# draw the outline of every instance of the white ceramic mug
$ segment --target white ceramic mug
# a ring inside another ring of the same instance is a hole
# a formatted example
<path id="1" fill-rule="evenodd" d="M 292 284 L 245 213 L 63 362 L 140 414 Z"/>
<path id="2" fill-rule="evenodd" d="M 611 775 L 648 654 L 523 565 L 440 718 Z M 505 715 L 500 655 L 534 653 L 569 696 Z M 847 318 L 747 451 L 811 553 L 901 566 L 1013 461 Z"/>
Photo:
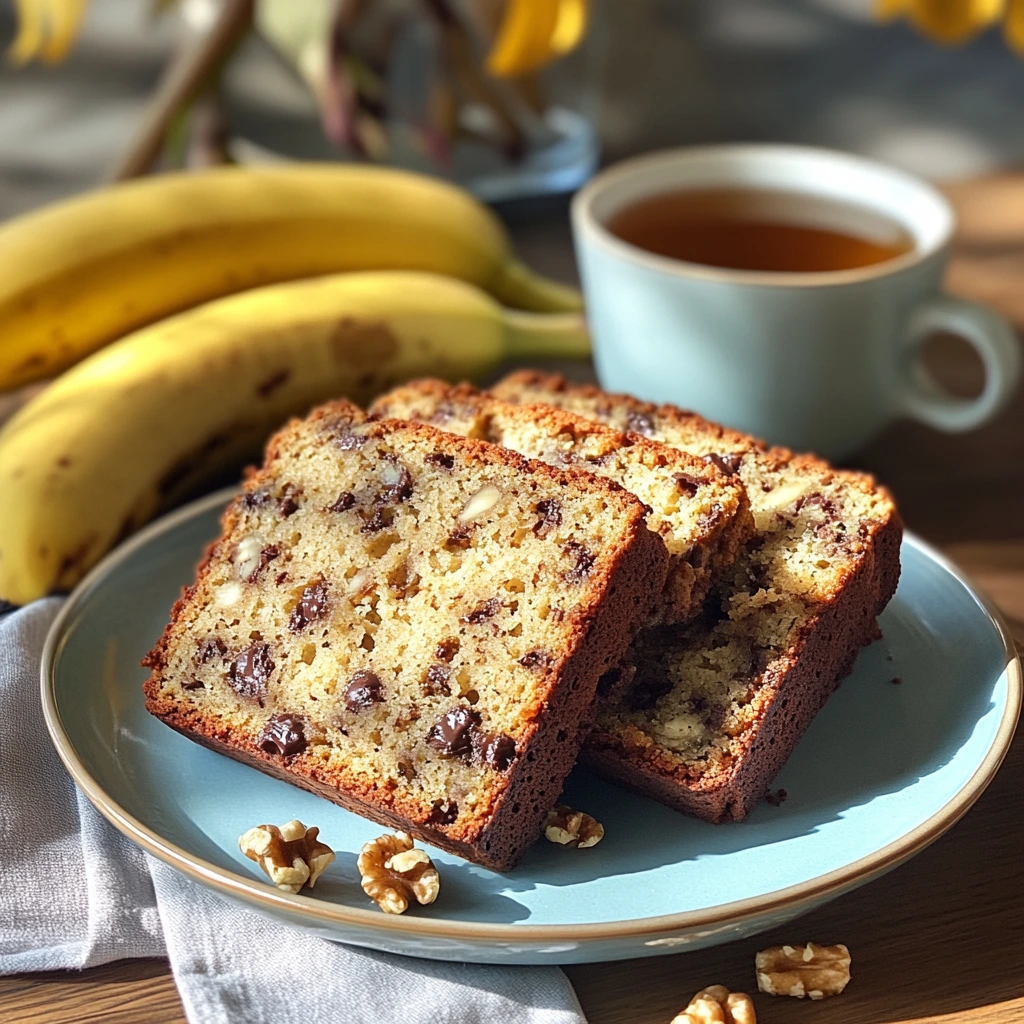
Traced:
<path id="1" fill-rule="evenodd" d="M 599 378 L 604 388 L 693 409 L 709 418 L 778 443 L 837 459 L 856 451 L 896 417 L 907 416 L 948 432 L 970 430 L 992 417 L 1008 400 L 1020 375 L 1021 355 L 1010 325 L 988 308 L 944 294 L 942 278 L 956 219 L 947 200 L 930 185 L 904 173 L 852 155 L 804 147 L 769 145 L 722 145 L 657 153 L 613 166 L 593 179 L 573 200 L 572 218 Z M 902 226 L 913 243 L 909 251 L 888 261 L 850 270 L 800 273 L 731 270 L 679 261 L 645 251 L 609 233 L 608 219 L 635 202 L 670 190 L 743 187 L 788 192 L 872 210 Z M 986 371 L 983 391 L 975 398 L 955 398 L 937 383 L 921 362 L 921 347 L 928 335 L 938 330 L 955 332 L 976 348 Z"/>

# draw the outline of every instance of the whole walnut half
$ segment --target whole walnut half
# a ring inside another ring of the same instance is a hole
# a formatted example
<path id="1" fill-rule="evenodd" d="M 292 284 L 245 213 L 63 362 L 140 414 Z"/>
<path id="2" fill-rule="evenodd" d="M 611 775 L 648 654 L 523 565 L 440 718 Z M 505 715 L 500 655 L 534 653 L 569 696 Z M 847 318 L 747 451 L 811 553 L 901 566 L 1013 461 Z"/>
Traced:
<path id="1" fill-rule="evenodd" d="M 413 899 L 423 906 L 432 903 L 437 897 L 439 890 L 439 875 L 425 850 L 415 848 L 412 838 L 403 831 L 390 835 L 383 835 L 363 846 L 357 862 L 363 890 L 386 913 L 403 914 Z"/>
<path id="2" fill-rule="evenodd" d="M 560 845 L 582 849 L 594 846 L 604 837 L 604 827 L 590 815 L 573 809 L 565 805 L 558 804 L 548 812 L 544 825 L 544 835 L 550 841 Z"/>
<path id="3" fill-rule="evenodd" d="M 756 1015 L 752 1001 L 747 994 L 730 992 L 724 985 L 714 985 L 704 988 L 695 994 L 687 1007 L 674 1018 L 671 1024 L 756 1024 Z"/>
<path id="4" fill-rule="evenodd" d="M 781 945 L 763 950 L 756 954 L 755 965 L 759 991 L 769 994 L 816 1000 L 841 993 L 849 982 L 851 958 L 848 948 L 841 944 L 825 946 L 808 943 L 804 946 Z"/>
<path id="5" fill-rule="evenodd" d="M 293 820 L 281 826 L 263 824 L 248 830 L 239 838 L 239 846 L 244 855 L 259 864 L 277 887 L 296 894 L 307 884 L 312 888 L 324 870 L 335 858 L 334 851 L 318 840 L 319 829 L 315 827 L 307 828 L 301 821 Z"/>

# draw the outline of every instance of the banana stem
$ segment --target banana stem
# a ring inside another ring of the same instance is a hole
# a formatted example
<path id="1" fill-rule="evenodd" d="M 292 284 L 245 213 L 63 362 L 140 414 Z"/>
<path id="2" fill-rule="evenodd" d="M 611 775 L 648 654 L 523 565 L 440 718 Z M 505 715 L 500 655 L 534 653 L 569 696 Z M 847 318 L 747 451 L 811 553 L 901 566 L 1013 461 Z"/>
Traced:
<path id="1" fill-rule="evenodd" d="M 491 289 L 493 295 L 504 305 L 536 312 L 580 312 L 583 308 L 583 297 L 578 290 L 538 275 L 518 260 L 510 259 L 505 263 Z"/>
<path id="2" fill-rule="evenodd" d="M 585 320 L 582 314 L 574 313 L 548 314 L 505 310 L 503 316 L 506 332 L 506 357 L 512 359 L 551 358 L 588 359 L 591 353 L 590 339 Z"/>

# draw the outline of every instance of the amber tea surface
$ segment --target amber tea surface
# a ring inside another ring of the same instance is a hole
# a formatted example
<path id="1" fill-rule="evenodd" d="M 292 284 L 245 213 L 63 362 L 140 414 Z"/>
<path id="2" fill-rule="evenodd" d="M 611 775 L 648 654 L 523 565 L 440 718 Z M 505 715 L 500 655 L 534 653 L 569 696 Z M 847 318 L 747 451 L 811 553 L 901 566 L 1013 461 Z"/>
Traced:
<path id="1" fill-rule="evenodd" d="M 913 239 L 899 224 L 870 209 L 801 193 L 732 188 L 728 189 L 685 189 L 649 196 L 618 211 L 608 220 L 607 229 L 624 241 L 655 254 L 682 261 L 716 267 L 749 271 L 806 273 L 849 270 L 882 263 L 913 250 Z"/>

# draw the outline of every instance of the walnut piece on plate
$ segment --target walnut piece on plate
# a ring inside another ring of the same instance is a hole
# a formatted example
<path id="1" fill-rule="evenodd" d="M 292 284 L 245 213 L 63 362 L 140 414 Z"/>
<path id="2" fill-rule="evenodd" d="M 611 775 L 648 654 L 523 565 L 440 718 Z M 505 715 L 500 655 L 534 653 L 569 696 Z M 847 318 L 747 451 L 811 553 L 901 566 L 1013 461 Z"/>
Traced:
<path id="1" fill-rule="evenodd" d="M 439 893 L 439 874 L 425 850 L 415 848 L 412 838 L 403 831 L 390 835 L 383 835 L 363 846 L 357 862 L 363 890 L 385 913 L 402 914 L 413 899 L 421 905 L 433 903 Z"/>
<path id="2" fill-rule="evenodd" d="M 565 805 L 558 804 L 548 812 L 544 827 L 545 838 L 554 843 L 582 849 L 596 845 L 604 837 L 604 827 L 590 815 L 573 809 Z"/>
<path id="3" fill-rule="evenodd" d="M 317 827 L 307 828 L 301 821 L 293 820 L 281 826 L 263 824 L 248 830 L 239 838 L 239 846 L 245 856 L 259 864 L 277 887 L 296 894 L 307 884 L 311 889 L 324 870 L 335 858 L 334 851 L 318 840 L 319 831 Z"/>
<path id="4" fill-rule="evenodd" d="M 752 1001 L 745 993 L 732 993 L 724 985 L 714 985 L 704 988 L 695 994 L 687 1007 L 674 1018 L 671 1024 L 756 1024 L 756 1015 Z"/>
<path id="5" fill-rule="evenodd" d="M 851 958 L 848 948 L 841 944 L 825 946 L 808 943 L 804 946 L 781 945 L 763 950 L 756 954 L 755 965 L 759 990 L 764 993 L 816 1000 L 841 993 L 849 982 Z"/>

